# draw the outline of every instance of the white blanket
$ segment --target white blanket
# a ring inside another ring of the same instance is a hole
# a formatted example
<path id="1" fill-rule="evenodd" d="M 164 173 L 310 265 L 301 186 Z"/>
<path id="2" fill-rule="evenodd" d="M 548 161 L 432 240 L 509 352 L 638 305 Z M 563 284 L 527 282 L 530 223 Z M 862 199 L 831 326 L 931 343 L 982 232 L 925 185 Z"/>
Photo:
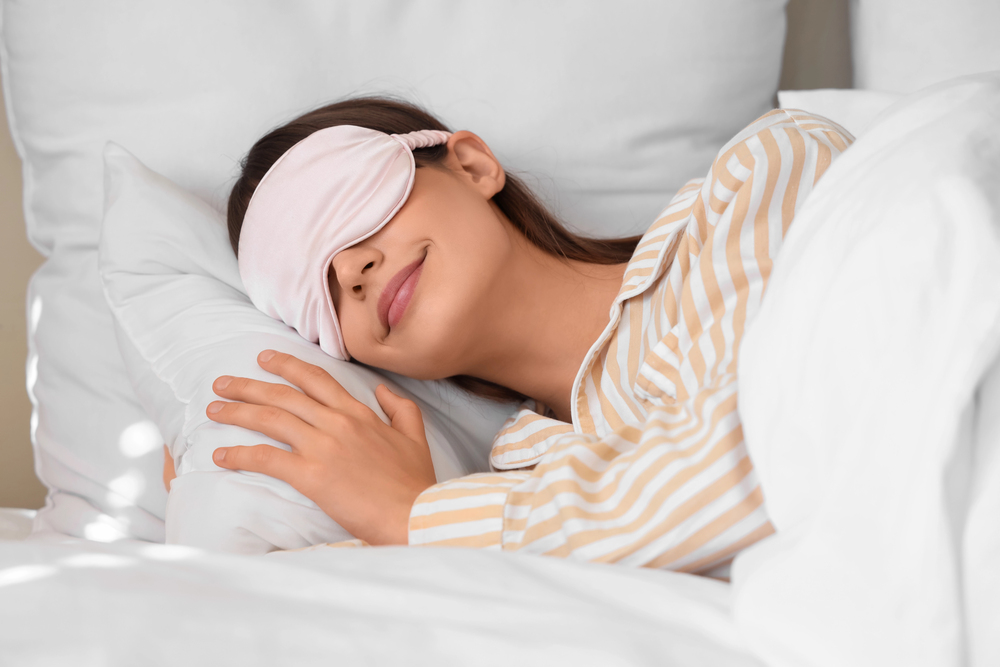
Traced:
<path id="1" fill-rule="evenodd" d="M 368 549 L 330 548 L 256 556 L 214 554 L 185 547 L 124 541 L 106 545 L 67 539 L 0 543 L 0 665 L 150 667 L 159 665 L 269 667 L 276 665 L 484 665 L 521 666 L 710 665 L 715 667 L 760 665 L 747 652 L 730 617 L 728 584 L 691 575 L 479 551 L 389 548 Z"/>
<path id="2" fill-rule="evenodd" d="M 758 653 L 772 665 L 919 666 L 1000 665 L 1000 369 L 993 366 L 1000 344 L 1000 71 L 933 87 L 893 105 L 832 165 L 797 216 L 775 268 L 761 312 L 745 339 L 740 362 L 740 410 L 747 442 L 777 534 L 740 554 L 733 567 L 736 618 Z"/>

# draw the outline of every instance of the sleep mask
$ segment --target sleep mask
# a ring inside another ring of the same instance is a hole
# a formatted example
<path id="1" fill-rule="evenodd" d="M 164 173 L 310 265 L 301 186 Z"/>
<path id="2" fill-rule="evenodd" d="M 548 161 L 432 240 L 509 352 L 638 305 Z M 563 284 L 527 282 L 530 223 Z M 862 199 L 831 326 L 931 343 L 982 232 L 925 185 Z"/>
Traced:
<path id="1" fill-rule="evenodd" d="M 388 223 L 406 201 L 412 189 L 416 167 L 412 150 L 446 143 L 450 132 L 427 130 L 392 135 L 357 126 L 343 125 L 318 130 L 287 150 L 264 175 L 250 200 L 241 230 L 238 248 L 239 271 L 247 293 L 256 308 L 296 329 L 300 335 L 337 359 L 350 360 L 329 289 L 328 270 L 335 255 L 375 234 Z"/>

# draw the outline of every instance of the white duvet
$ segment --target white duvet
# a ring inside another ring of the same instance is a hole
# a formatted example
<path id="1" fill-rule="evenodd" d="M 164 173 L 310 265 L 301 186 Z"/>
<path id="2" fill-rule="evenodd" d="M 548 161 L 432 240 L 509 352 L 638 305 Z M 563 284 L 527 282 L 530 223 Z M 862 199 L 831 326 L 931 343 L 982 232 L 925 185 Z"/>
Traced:
<path id="1" fill-rule="evenodd" d="M 580 665 L 710 665 L 719 667 L 760 665 L 746 651 L 728 611 L 728 585 L 692 575 L 568 562 L 549 558 L 463 550 L 385 548 L 369 549 L 333 548 L 255 556 L 214 554 L 184 547 L 126 541 L 105 545 L 69 539 L 0 544 L 0 665 L 72 666 L 76 667 L 157 665 L 271 667 L 278 665 Z"/>
<path id="2" fill-rule="evenodd" d="M 895 103 L 834 163 L 807 200 L 790 229 L 757 320 L 747 333 L 740 358 L 740 410 L 746 439 L 777 534 L 740 554 L 733 567 L 735 617 L 756 651 L 772 665 L 917 666 L 1000 665 L 1000 371 L 993 365 L 1000 347 L 1000 71 L 937 85 Z"/>
<path id="3" fill-rule="evenodd" d="M 733 566 L 733 585 L 687 575 L 507 554 L 459 550 L 323 548 L 258 556 L 227 556 L 180 547 L 124 542 L 106 545 L 73 541 L 0 542 L 0 664 L 53 665 L 213 664 L 794 665 L 941 667 L 1000 665 L 1000 216 L 1000 72 L 950 82 L 905 98 L 888 110 L 833 164 L 800 212 L 772 275 L 762 311 L 747 333 L 740 360 L 740 410 L 748 444 L 777 533 L 739 554 Z"/>

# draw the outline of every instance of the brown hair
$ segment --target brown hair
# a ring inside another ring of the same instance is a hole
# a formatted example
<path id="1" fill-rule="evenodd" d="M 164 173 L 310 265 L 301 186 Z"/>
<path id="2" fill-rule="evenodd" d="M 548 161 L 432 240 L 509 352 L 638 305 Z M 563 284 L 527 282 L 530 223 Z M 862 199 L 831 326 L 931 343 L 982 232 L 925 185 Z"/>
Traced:
<path id="1" fill-rule="evenodd" d="M 250 200 L 261 179 L 279 157 L 297 143 L 320 129 L 340 125 L 354 125 L 390 134 L 399 134 L 426 129 L 451 131 L 428 112 L 408 102 L 386 97 L 361 97 L 346 100 L 315 109 L 269 132 L 255 143 L 241 163 L 241 173 L 233 187 L 229 198 L 227 216 L 229 236 L 234 252 L 238 252 L 238 243 L 243 220 Z M 571 232 L 555 218 L 519 178 L 507 171 L 504 187 L 492 200 L 510 223 L 534 245 L 553 256 L 595 264 L 610 265 L 628 262 L 640 240 L 639 236 L 609 239 L 588 238 Z M 522 401 L 525 396 L 506 387 L 470 376 L 461 375 L 447 378 L 456 385 L 474 394 L 502 402 Z M 447 154 L 446 145 L 413 150 L 416 168 L 440 165 Z"/>

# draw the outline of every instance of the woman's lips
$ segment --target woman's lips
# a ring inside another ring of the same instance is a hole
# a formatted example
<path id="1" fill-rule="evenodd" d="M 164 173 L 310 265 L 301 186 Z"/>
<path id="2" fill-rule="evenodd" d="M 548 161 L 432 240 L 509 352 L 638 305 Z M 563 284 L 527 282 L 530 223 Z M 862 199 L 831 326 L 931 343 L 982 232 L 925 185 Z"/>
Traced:
<path id="1" fill-rule="evenodd" d="M 379 297 L 377 308 L 379 318 L 383 325 L 390 328 L 398 324 L 415 290 L 422 269 L 423 257 L 403 268 L 393 276 L 383 289 Z"/>
<path id="2" fill-rule="evenodd" d="M 402 317 L 413 295 L 422 270 L 422 262 L 409 275 L 399 288 L 387 314 L 388 323 L 390 327 L 395 327 Z"/>

